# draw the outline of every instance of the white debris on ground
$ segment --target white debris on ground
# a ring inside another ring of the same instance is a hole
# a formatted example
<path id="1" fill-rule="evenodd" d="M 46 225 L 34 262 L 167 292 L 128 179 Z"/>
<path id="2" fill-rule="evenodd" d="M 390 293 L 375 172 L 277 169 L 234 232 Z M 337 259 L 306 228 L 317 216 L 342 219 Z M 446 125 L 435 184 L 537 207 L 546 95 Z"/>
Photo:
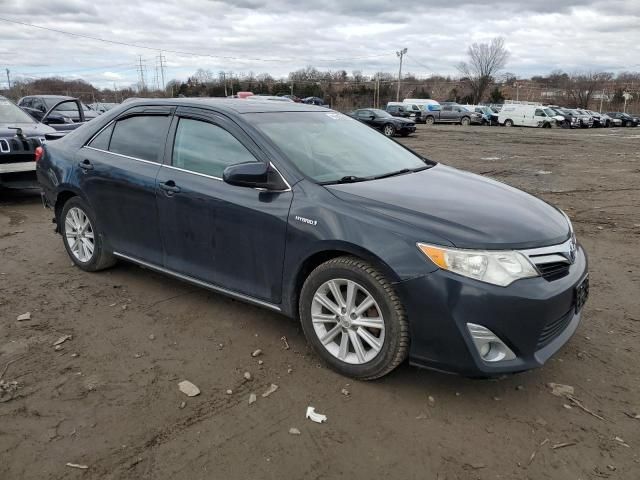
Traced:
<path id="1" fill-rule="evenodd" d="M 265 398 L 269 396 L 279 389 L 278 385 L 275 384 L 271 384 L 267 390 L 262 394 L 262 397 Z"/>
<path id="2" fill-rule="evenodd" d="M 323 423 L 327 421 L 327 416 L 323 414 L 317 413 L 315 411 L 315 407 L 309 406 L 308 406 L 306 411 L 305 418 L 306 418 L 316 423 Z"/>
<path id="3" fill-rule="evenodd" d="M 189 397 L 193 397 L 199 395 L 200 391 L 198 387 L 192 383 L 186 380 L 182 380 L 184 381 L 179 382 L 178 386 L 180 391 Z"/>

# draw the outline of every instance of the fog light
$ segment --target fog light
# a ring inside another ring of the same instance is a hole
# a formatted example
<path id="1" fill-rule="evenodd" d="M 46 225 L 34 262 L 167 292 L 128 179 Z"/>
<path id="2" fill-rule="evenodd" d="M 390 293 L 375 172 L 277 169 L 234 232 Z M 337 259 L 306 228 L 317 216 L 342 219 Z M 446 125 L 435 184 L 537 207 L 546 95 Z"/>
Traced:
<path id="1" fill-rule="evenodd" d="M 483 326 L 471 323 L 467 323 L 467 327 L 472 338 L 475 346 L 481 358 L 487 362 L 495 362 L 512 360 L 516 358 L 515 354 L 512 351 L 505 343 L 490 330 Z"/>

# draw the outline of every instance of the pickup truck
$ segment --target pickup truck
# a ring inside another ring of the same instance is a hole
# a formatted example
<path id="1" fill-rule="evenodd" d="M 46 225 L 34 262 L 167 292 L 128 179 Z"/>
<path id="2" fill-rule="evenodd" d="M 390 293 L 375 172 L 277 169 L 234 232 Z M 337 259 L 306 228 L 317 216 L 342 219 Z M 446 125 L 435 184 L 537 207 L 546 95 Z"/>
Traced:
<path id="1" fill-rule="evenodd" d="M 440 110 L 433 109 L 425 110 L 424 115 L 424 120 L 427 125 L 431 125 L 435 123 L 455 123 L 463 125 L 477 124 L 481 124 L 483 120 L 481 114 L 467 110 L 467 109 L 460 105 L 454 105 L 448 104 L 442 106 Z"/>

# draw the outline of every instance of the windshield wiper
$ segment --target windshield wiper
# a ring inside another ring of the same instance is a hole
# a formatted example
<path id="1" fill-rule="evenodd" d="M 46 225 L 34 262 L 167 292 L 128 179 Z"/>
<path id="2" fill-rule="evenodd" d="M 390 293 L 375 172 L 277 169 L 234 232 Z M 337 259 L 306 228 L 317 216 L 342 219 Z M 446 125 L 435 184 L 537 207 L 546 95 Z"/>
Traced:
<path id="1" fill-rule="evenodd" d="M 425 166 L 416 168 L 413 169 L 405 168 L 395 171 L 390 172 L 385 174 L 377 175 L 379 176 L 369 177 L 372 179 L 380 179 L 410 173 L 421 171 L 431 167 L 429 166 Z"/>
<path id="2" fill-rule="evenodd" d="M 350 175 L 349 176 L 345 176 L 340 179 L 336 180 L 320 182 L 319 184 L 322 185 L 338 184 L 353 183 L 365 181 L 373 179 L 375 177 L 361 177 Z"/>

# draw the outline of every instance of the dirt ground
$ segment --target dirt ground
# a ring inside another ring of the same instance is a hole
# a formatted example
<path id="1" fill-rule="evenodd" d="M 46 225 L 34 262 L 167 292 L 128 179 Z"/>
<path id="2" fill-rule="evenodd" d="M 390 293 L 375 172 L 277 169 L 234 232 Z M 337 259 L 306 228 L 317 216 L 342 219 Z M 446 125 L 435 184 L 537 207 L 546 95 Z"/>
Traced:
<path id="1" fill-rule="evenodd" d="M 321 366 L 307 345 L 298 324 L 282 316 L 122 263 L 108 271 L 92 275 L 73 267 L 37 194 L 0 193 L 0 428 L 0 479 L 331 479 L 335 478 L 454 479 L 640 479 L 640 128 L 580 131 L 523 129 L 491 127 L 421 126 L 416 135 L 402 141 L 435 160 L 493 177 L 543 197 L 568 212 L 591 260 L 591 297 L 584 311 L 583 323 L 571 341 L 542 369 L 496 380 L 474 380 L 403 366 L 383 380 L 366 383 L 350 381 Z M 189 399 L 177 389 L 184 378 L 198 385 L 202 394 Z M 305 419 L 305 410 L 310 404 L 329 418 L 322 426 Z M 575 387 L 572 398 L 551 395 L 550 381 Z M 272 383 L 280 388 L 265 399 L 261 395 Z M 57 351 L 53 344 L 64 335 L 72 335 Z M 31 312 L 31 320 L 16 321 L 24 312 Z M 251 392 L 258 394 L 255 404 L 247 404 Z M 85 470 L 67 466 L 67 462 L 88 466 Z M 255 358 L 250 354 L 258 348 L 264 353 Z M 293 426 L 301 435 L 288 433 Z"/>

